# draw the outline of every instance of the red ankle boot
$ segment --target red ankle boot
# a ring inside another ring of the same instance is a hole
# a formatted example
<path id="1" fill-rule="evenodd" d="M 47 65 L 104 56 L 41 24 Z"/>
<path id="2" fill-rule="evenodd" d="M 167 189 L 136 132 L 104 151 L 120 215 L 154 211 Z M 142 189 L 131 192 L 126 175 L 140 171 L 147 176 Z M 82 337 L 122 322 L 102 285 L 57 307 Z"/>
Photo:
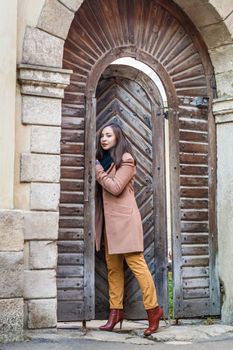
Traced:
<path id="1" fill-rule="evenodd" d="M 120 323 L 120 328 L 122 327 L 122 323 L 124 318 L 123 311 L 122 309 L 111 309 L 110 311 L 109 318 L 106 324 L 102 326 L 99 327 L 100 330 L 111 331 L 112 331 L 115 326 L 119 321 Z"/>
<path id="2" fill-rule="evenodd" d="M 150 309 L 146 310 L 147 312 L 149 324 L 149 327 L 144 331 L 144 335 L 147 336 L 151 335 L 153 333 L 158 329 L 159 325 L 160 318 L 163 316 L 163 311 L 159 306 L 153 309 Z"/>

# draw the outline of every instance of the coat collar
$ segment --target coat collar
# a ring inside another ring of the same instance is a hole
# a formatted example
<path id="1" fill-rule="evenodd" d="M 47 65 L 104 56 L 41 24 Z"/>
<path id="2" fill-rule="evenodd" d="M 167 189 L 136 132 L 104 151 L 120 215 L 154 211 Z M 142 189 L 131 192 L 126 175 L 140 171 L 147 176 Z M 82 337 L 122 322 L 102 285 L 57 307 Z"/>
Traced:
<path id="1" fill-rule="evenodd" d="M 107 170 L 107 171 L 105 172 L 109 174 L 115 166 L 115 165 L 113 162 Z"/>

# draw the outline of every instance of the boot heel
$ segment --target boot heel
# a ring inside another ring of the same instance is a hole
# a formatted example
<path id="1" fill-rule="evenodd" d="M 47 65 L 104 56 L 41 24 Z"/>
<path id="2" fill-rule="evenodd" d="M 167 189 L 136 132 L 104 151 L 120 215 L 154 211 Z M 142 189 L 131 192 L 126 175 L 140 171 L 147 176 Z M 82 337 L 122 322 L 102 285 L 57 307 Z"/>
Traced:
<path id="1" fill-rule="evenodd" d="M 120 323 L 120 329 L 122 329 L 123 320 L 121 320 Z"/>

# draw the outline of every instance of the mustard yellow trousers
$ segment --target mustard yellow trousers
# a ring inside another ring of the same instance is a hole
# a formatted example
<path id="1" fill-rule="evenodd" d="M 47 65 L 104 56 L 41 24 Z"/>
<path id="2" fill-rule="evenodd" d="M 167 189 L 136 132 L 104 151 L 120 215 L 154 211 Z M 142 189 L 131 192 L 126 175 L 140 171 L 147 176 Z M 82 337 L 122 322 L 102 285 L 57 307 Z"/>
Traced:
<path id="1" fill-rule="evenodd" d="M 144 306 L 146 310 L 154 308 L 158 306 L 157 295 L 156 290 L 153 279 L 146 262 L 145 261 L 143 253 L 138 252 L 134 253 L 118 254 L 109 254 L 107 244 L 106 235 L 104 235 L 105 247 L 105 255 L 108 272 L 109 294 L 110 309 L 123 309 L 124 283 L 124 266 L 123 264 L 125 259 L 128 266 L 130 268 L 137 280 L 141 289 L 143 301 Z"/>

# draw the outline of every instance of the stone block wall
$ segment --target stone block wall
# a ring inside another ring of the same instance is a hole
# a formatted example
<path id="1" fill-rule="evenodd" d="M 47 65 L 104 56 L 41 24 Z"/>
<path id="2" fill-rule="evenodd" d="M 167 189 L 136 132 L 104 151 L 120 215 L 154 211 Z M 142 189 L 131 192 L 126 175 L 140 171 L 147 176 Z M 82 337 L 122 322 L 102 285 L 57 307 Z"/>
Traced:
<path id="1" fill-rule="evenodd" d="M 22 104 L 22 124 L 30 128 L 30 146 L 28 152 L 22 152 L 20 156 L 20 182 L 29 184 L 30 188 L 29 195 L 29 211 L 24 213 L 24 289 L 23 293 L 24 299 L 24 320 L 25 328 L 51 328 L 57 326 L 57 298 L 56 283 L 57 249 L 58 225 L 59 215 L 58 210 L 60 191 L 60 163 L 61 113 L 61 100 L 64 93 L 64 89 L 69 83 L 69 77 L 70 71 L 48 67 L 36 66 L 24 64 L 19 66 L 18 77 L 21 86 Z M 40 38 L 45 45 L 47 41 L 46 33 L 34 28 L 29 36 L 26 32 L 25 45 L 29 45 L 32 54 L 32 41 L 38 44 Z M 55 38 L 50 44 L 58 45 L 62 51 L 62 40 Z M 32 59 L 24 56 L 24 61 Z M 34 51 L 38 49 L 37 45 Z"/>
<path id="2" fill-rule="evenodd" d="M 45 328 L 56 327 L 57 322 L 56 313 L 56 276 L 57 254 L 57 247 L 56 243 L 58 230 L 58 212 L 47 211 L 37 212 L 30 211 L 25 214 L 24 224 L 25 236 L 24 286 L 25 314 L 25 328 Z"/>
<path id="3" fill-rule="evenodd" d="M 0 210 L 0 343 L 10 341 L 23 340 L 23 282 L 24 278 L 23 243 L 23 216 L 21 212 L 13 210 Z"/>

